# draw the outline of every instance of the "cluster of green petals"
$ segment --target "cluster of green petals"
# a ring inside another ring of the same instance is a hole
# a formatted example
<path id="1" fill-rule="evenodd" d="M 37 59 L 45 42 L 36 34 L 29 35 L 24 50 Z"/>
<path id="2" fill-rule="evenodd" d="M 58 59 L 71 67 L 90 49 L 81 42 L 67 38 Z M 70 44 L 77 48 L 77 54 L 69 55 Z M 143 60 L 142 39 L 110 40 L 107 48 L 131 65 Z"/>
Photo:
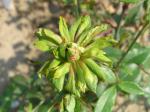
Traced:
<path id="1" fill-rule="evenodd" d="M 68 26 L 64 18 L 60 17 L 59 23 L 59 27 L 60 35 L 59 35 L 48 29 L 41 28 L 36 32 L 36 36 L 38 37 L 35 41 L 34 45 L 41 50 L 45 52 L 48 52 L 53 55 L 53 59 L 49 59 L 46 61 L 38 72 L 40 77 L 45 76 L 52 82 L 59 92 L 63 90 L 66 91 L 74 96 L 76 96 L 80 97 L 82 93 L 84 93 L 88 90 L 95 92 L 97 87 L 98 81 L 103 81 L 109 83 L 114 83 L 116 80 L 116 78 L 109 66 L 111 66 L 111 61 L 106 55 L 106 54 L 103 49 L 107 47 L 112 46 L 115 42 L 110 34 L 106 36 L 105 34 L 103 37 L 102 33 L 107 31 L 109 29 L 107 25 L 106 24 L 102 24 L 98 26 L 92 27 L 91 24 L 91 20 L 89 16 L 83 16 L 79 18 L 69 27 Z"/>

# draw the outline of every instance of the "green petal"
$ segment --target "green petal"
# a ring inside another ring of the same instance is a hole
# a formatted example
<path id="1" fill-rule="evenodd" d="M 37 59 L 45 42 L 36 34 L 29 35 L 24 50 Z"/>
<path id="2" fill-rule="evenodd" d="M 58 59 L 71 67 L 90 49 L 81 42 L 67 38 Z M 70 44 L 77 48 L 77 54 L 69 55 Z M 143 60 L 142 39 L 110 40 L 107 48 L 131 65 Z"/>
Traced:
<path id="1" fill-rule="evenodd" d="M 68 28 L 67 24 L 64 18 L 62 17 L 60 17 L 59 24 L 59 30 L 62 37 L 65 42 L 71 41 L 71 39 Z"/>
<path id="2" fill-rule="evenodd" d="M 42 75 L 47 75 L 48 67 L 50 63 L 50 61 L 46 61 L 43 65 L 38 72 L 38 75 L 41 79 Z"/>
<path id="3" fill-rule="evenodd" d="M 69 72 L 70 67 L 70 63 L 65 63 L 61 65 L 60 65 L 58 69 L 56 71 L 54 75 L 54 78 L 61 78 L 59 77 L 63 76 Z"/>
<path id="4" fill-rule="evenodd" d="M 76 36 L 77 37 L 76 41 L 77 40 L 79 39 L 81 34 L 85 31 L 91 27 L 91 21 L 90 16 L 84 16 L 83 15 L 82 20 L 80 25 Z"/>
<path id="5" fill-rule="evenodd" d="M 59 45 L 62 41 L 63 40 L 59 37 L 61 36 L 59 36 L 53 32 L 51 30 L 47 29 L 40 28 L 38 31 L 37 33 L 36 31 L 36 36 L 40 39 L 48 40 L 49 41 L 54 44 Z"/>
<path id="6" fill-rule="evenodd" d="M 54 60 L 50 63 L 49 68 L 49 69 L 53 69 L 59 66 L 61 62 L 61 61 L 57 59 L 52 59 Z"/>
<path id="7" fill-rule="evenodd" d="M 94 47 L 95 48 L 103 49 L 107 47 L 109 47 L 115 44 L 116 44 L 116 42 L 113 38 L 112 36 L 109 36 L 105 37 L 101 37 L 92 41 L 94 42 L 92 43 L 86 47 L 86 51 L 87 50 Z"/>
<path id="8" fill-rule="evenodd" d="M 93 48 L 95 47 L 91 48 L 84 52 L 81 57 L 84 58 L 92 58 L 97 60 L 101 62 L 105 62 L 111 65 L 112 63 L 112 62 L 109 58 L 105 56 L 106 53 L 104 51 L 100 50 L 97 48 Z"/>
<path id="9" fill-rule="evenodd" d="M 63 89 L 64 83 L 65 75 L 60 76 L 62 77 L 52 79 L 52 81 L 56 88 L 60 91 Z"/>
<path id="10" fill-rule="evenodd" d="M 56 46 L 56 45 L 46 40 L 40 40 L 38 39 L 34 41 L 34 46 L 40 50 L 46 52 L 51 50 L 52 48 L 52 47 Z"/>
<path id="11" fill-rule="evenodd" d="M 114 74 L 111 69 L 110 69 L 107 67 L 98 65 L 96 62 L 91 59 L 88 59 L 84 60 L 86 64 L 92 72 L 96 74 L 99 78 L 104 80 L 108 83 L 112 83 L 116 82 L 116 78 Z"/>
<path id="12" fill-rule="evenodd" d="M 85 81 L 89 89 L 93 91 L 93 92 L 97 92 L 96 91 L 98 80 L 96 75 L 90 71 L 88 67 L 83 63 L 81 63 L 81 66 L 83 70 L 84 76 Z"/>
<path id="13" fill-rule="evenodd" d="M 65 87 L 67 91 L 68 91 L 76 95 L 77 95 L 81 96 L 77 93 L 79 92 L 76 90 L 76 83 L 75 78 L 75 74 L 72 67 L 71 66 L 70 70 L 67 82 L 66 87 Z"/>
<path id="14" fill-rule="evenodd" d="M 74 95 L 66 95 L 64 98 L 65 105 L 67 112 L 74 112 L 75 108 L 75 105 L 76 103 Z"/>
<path id="15" fill-rule="evenodd" d="M 71 41 L 74 41 L 74 39 L 78 30 L 81 23 L 81 19 L 82 21 L 81 17 L 82 18 L 81 16 L 71 27 L 70 29 L 70 33 Z"/>
<path id="16" fill-rule="evenodd" d="M 109 27 L 105 24 L 99 26 L 95 26 L 97 27 L 91 29 L 88 33 L 86 37 L 81 44 L 81 45 L 86 46 L 88 43 L 89 45 L 89 43 L 93 38 L 94 40 L 94 37 L 102 32 L 107 30 L 108 28 Z"/>
<path id="17" fill-rule="evenodd" d="M 87 87 L 86 84 L 84 76 L 84 73 L 79 63 L 76 63 L 76 67 L 77 79 L 77 85 L 80 91 L 84 93 L 85 93 Z"/>

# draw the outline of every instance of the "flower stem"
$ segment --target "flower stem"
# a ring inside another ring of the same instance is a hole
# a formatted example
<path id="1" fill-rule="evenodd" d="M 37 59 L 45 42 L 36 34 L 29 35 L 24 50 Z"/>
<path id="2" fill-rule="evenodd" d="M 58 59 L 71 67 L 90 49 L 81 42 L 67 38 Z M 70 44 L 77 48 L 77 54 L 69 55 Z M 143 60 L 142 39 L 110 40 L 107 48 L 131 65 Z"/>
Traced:
<path id="1" fill-rule="evenodd" d="M 124 9 L 124 5 L 125 6 L 124 4 L 122 11 L 120 15 L 120 18 L 119 18 L 116 30 L 115 35 L 115 39 L 118 40 L 119 40 L 119 33 L 121 26 L 122 20 L 126 9 Z"/>
<path id="2" fill-rule="evenodd" d="M 80 5 L 79 0 L 74 0 L 75 10 L 75 14 L 77 17 L 77 19 L 80 15 Z"/>
<path id="3" fill-rule="evenodd" d="M 149 25 L 147 22 L 145 25 L 144 24 L 140 31 L 136 34 L 134 39 L 130 45 L 127 50 L 122 56 L 117 63 L 115 67 L 116 70 L 120 65 L 126 56 L 133 46 L 137 40 L 141 35 L 147 28 Z"/>
<path id="4" fill-rule="evenodd" d="M 137 65 L 146 75 L 150 76 L 150 73 L 144 69 L 146 68 L 143 67 L 143 65 Z"/>

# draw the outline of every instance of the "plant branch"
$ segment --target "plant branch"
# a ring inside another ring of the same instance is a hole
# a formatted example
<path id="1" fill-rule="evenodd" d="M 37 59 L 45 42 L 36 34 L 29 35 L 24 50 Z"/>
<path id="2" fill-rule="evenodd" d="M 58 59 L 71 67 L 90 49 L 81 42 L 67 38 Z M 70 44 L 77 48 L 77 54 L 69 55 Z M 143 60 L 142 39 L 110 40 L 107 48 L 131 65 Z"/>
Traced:
<path id="1" fill-rule="evenodd" d="M 120 65 L 126 56 L 133 46 L 137 40 L 141 35 L 147 28 L 149 25 L 150 24 L 146 23 L 137 34 L 136 34 L 134 39 L 127 50 L 122 56 L 117 63 L 115 67 L 116 70 Z"/>
<path id="2" fill-rule="evenodd" d="M 55 105 L 59 102 L 60 102 L 60 101 L 64 95 L 64 92 L 63 91 L 61 92 L 55 96 L 50 105 L 50 109 L 49 109 L 50 111 L 51 107 Z M 43 99 L 33 110 L 33 112 L 37 112 L 41 105 L 43 105 L 46 100 Z"/>
<path id="3" fill-rule="evenodd" d="M 119 40 L 119 33 L 121 26 L 121 25 L 125 11 L 125 7 L 124 9 L 125 5 L 124 4 L 122 11 L 120 15 L 120 17 L 118 21 L 117 27 L 115 33 L 115 39 L 118 40 Z"/>
<path id="4" fill-rule="evenodd" d="M 80 5 L 79 0 L 74 0 L 75 10 L 76 12 L 75 13 L 78 18 L 80 15 Z"/>
<path id="5" fill-rule="evenodd" d="M 141 65 L 138 65 L 138 66 L 143 72 L 149 76 L 150 76 L 150 73 L 144 69 L 145 68 Z"/>

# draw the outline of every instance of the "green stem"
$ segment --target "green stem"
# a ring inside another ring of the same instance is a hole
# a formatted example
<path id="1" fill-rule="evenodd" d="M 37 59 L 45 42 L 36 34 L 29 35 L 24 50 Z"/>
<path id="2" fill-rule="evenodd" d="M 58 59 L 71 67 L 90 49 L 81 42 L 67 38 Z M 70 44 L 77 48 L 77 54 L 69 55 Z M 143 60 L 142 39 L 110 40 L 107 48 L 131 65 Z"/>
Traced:
<path id="1" fill-rule="evenodd" d="M 43 100 L 31 111 L 33 112 L 37 112 L 40 107 L 40 106 L 44 104 L 45 100 Z"/>
<path id="2" fill-rule="evenodd" d="M 77 19 L 80 15 L 80 5 L 79 0 L 74 0 L 75 9 L 75 13 L 77 17 Z"/>
<path id="3" fill-rule="evenodd" d="M 123 9 L 120 15 L 120 18 L 118 22 L 115 34 L 115 39 L 118 40 L 119 40 L 119 34 L 121 26 L 122 21 L 125 11 L 124 9 Z"/>
<path id="4" fill-rule="evenodd" d="M 137 34 L 132 42 L 127 50 L 122 56 L 117 63 L 115 67 L 116 70 L 120 65 L 126 56 L 133 46 L 142 33 L 146 30 L 149 25 L 150 24 L 146 23 Z"/>
<path id="5" fill-rule="evenodd" d="M 145 69 L 142 65 L 137 65 L 146 75 L 150 76 L 150 73 L 147 71 Z"/>
<path id="6" fill-rule="evenodd" d="M 65 93 L 66 92 L 62 91 L 58 93 L 51 102 L 50 106 L 49 104 L 50 107 L 54 106 L 58 103 L 61 102 L 62 98 L 64 97 Z"/>

